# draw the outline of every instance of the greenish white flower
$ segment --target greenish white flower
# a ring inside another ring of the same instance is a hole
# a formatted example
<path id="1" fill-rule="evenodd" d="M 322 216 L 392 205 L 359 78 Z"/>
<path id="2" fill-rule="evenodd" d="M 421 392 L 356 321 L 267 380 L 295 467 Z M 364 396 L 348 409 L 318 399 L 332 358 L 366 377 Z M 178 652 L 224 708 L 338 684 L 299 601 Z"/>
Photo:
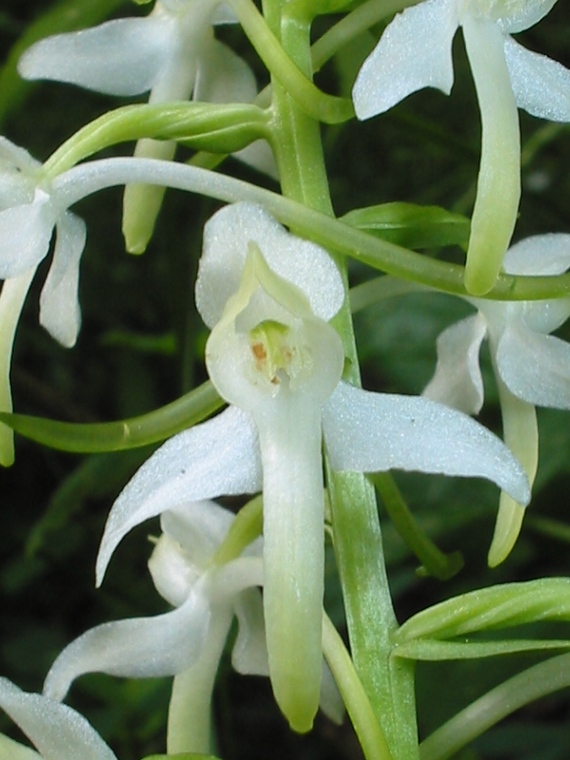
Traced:
<path id="1" fill-rule="evenodd" d="M 234 617 L 238 620 L 238 633 L 232 652 L 232 664 L 237 671 L 244 674 L 269 675 L 261 595 L 257 587 L 263 585 L 262 542 L 258 539 L 245 548 L 238 557 L 224 563 L 218 560 L 218 553 L 232 526 L 235 515 L 213 502 L 202 501 L 183 504 L 161 514 L 162 535 L 157 542 L 149 562 L 149 568 L 157 591 L 176 609 L 160 616 L 111 622 L 90 630 L 69 645 L 58 657 L 47 676 L 43 693 L 57 699 L 63 699 L 72 681 L 82 674 L 94 671 L 129 677 L 142 677 L 174 675 L 168 722 L 167 751 L 172 754 L 187 752 L 207 753 L 211 751 L 211 699 L 218 667 Z M 324 711 L 340 723 L 343 712 L 342 702 L 327 668 L 321 703 Z"/>
<path id="2" fill-rule="evenodd" d="M 67 348 L 75 344 L 81 320 L 77 291 L 80 259 L 85 244 L 86 228 L 82 220 L 70 212 L 58 200 L 50 185 L 42 180 L 41 165 L 26 151 L 0 136 L 0 277 L 4 282 L 0 296 L 0 410 L 12 411 L 12 403 L 9 374 L 14 336 L 26 296 L 38 266 L 48 253 L 52 236 L 55 228 L 56 236 L 52 262 L 40 296 L 40 322 L 54 338 Z M 14 458 L 12 432 L 4 425 L 0 425 L 0 464 L 10 465 Z"/>
<path id="3" fill-rule="evenodd" d="M 544 301 L 514 302 L 469 298 L 469 302 L 477 308 L 477 313 L 447 328 L 439 337 L 437 343 L 438 362 L 434 376 L 424 391 L 424 396 L 448 404 L 469 414 L 478 414 L 483 404 L 484 396 L 483 381 L 479 364 L 479 352 L 483 339 L 488 338 L 493 368 L 498 386 L 503 421 L 505 441 L 522 464 L 532 485 L 536 472 L 538 460 L 538 431 L 535 406 L 570 409 L 570 344 L 550 334 L 570 317 L 570 298 Z M 548 234 L 528 238 L 511 247 L 505 257 L 505 269 L 509 274 L 528 275 L 558 275 L 570 268 L 570 234 Z M 523 507 L 508 494 L 502 493 L 497 525 L 489 556 L 490 565 L 495 565 L 504 560 L 511 550 L 519 533 L 524 513 Z"/>
<path id="4" fill-rule="evenodd" d="M 189 501 L 234 494 L 263 492 L 263 525 L 264 605 L 270 677 L 278 704 L 296 731 L 308 731 L 318 707 L 322 666 L 321 617 L 323 594 L 324 534 L 323 441 L 333 469 L 370 472 L 394 468 L 489 478 L 524 502 L 529 498 L 528 482 L 520 465 L 500 440 L 464 414 L 422 398 L 372 393 L 352 387 L 341 381 L 344 358 L 340 338 L 327 322 L 337 313 L 344 299 L 343 282 L 331 258 L 319 246 L 290 234 L 259 206 L 241 202 L 217 212 L 206 225 L 196 290 L 198 310 L 212 331 L 206 349 L 207 368 L 218 391 L 232 405 L 218 416 L 176 436 L 161 447 L 137 473 L 112 506 L 96 566 L 99 583 L 118 543 L 131 528 L 147 519 Z"/>
<path id="5" fill-rule="evenodd" d="M 425 87 L 435 87 L 449 95 L 453 82 L 452 41 L 457 29 L 461 27 L 477 91 L 482 121 L 482 155 L 466 267 L 466 288 L 475 295 L 482 295 L 491 289 L 497 277 L 515 225 L 520 193 L 520 141 L 517 106 L 533 115 L 553 121 L 570 121 L 570 71 L 547 57 L 527 50 L 510 36 L 534 25 L 552 9 L 557 0 L 426 0 L 399 13 L 386 29 L 377 46 L 364 63 L 354 85 L 353 96 L 357 117 L 364 119 L 386 111 L 410 94 Z"/>
<path id="6" fill-rule="evenodd" d="M 32 45 L 19 60 L 19 72 L 25 79 L 46 79 L 67 82 L 112 95 L 133 96 L 149 91 L 149 102 L 154 104 L 193 99 L 197 101 L 218 102 L 252 102 L 257 94 L 255 77 L 249 66 L 227 46 L 214 37 L 213 26 L 237 21 L 230 8 L 218 0 L 157 0 L 150 14 L 143 18 L 125 18 L 109 21 L 93 28 L 49 37 Z M 128 185 L 125 192 L 123 229 L 129 250 L 137 254 L 144 250 L 152 233 L 164 192 L 164 187 L 144 185 Z M 261 140 L 236 154 L 246 162 L 266 173 L 275 175 L 275 165 L 269 146 Z M 171 160 L 175 152 L 175 142 L 143 139 L 136 144 L 135 157 Z"/>

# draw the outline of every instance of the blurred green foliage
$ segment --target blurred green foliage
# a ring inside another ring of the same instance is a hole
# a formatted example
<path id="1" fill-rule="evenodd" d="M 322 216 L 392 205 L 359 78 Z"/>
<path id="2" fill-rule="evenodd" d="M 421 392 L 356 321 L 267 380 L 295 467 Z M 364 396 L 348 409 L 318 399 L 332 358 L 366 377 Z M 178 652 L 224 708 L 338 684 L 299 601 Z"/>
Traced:
<path id="1" fill-rule="evenodd" d="M 120 232 L 121 192 L 113 189 L 83 202 L 77 210 L 87 220 L 89 232 L 81 279 L 82 332 L 74 350 L 61 349 L 38 325 L 37 296 L 46 268 L 41 267 L 18 332 L 12 373 L 15 405 L 18 412 L 77 422 L 107 421 L 145 413 L 172 401 L 205 379 L 202 351 L 207 333 L 194 308 L 193 289 L 203 223 L 217 207 L 212 201 L 169 191 L 152 243 L 143 258 L 126 255 Z M 38 690 L 54 656 L 76 635 L 105 620 L 158 613 L 167 605 L 155 593 L 145 566 L 151 548 L 145 536 L 159 531 L 156 521 L 131 532 L 118 550 L 102 589 L 94 590 L 94 561 L 106 515 L 120 489 L 148 454 L 148 449 L 83 457 L 55 452 L 18 438 L 16 465 L 1 474 L 4 518 L 0 554 L 0 672 L 25 689 Z M 485 564 L 498 498 L 497 490 L 485 483 L 399 473 L 395 478 L 422 528 L 445 552 L 462 551 L 466 566 L 446 583 L 416 575 L 417 563 L 394 530 L 381 506 L 391 585 L 400 620 L 434 602 L 493 583 L 569 574 L 568 538 L 570 477 L 570 429 L 568 412 L 540 411 L 541 455 L 535 495 L 520 539 L 509 561 L 491 572 Z M 459 39 L 456 44 L 456 83 L 449 99 L 434 91 L 419 92 L 380 118 L 325 129 L 324 140 L 335 208 L 339 216 L 355 208 L 395 202 L 437 205 L 468 216 L 474 196 L 480 135 L 473 87 Z M 27 35 L 95 23 L 98 16 L 140 12 L 134 3 L 109 0 L 52 4 L 44 0 L 4 0 L 0 14 L 0 47 L 7 63 L 0 76 L 0 117 L 5 135 L 43 160 L 72 132 L 119 101 L 54 83 L 22 86 L 14 76 L 14 57 Z M 470 308 L 449 296 L 416 294 L 388 299 L 357 314 L 356 325 L 365 386 L 375 390 L 419 394 L 435 366 L 435 336 Z M 304 738 L 291 735 L 271 699 L 269 683 L 262 679 L 238 677 L 224 661 L 215 699 L 220 754 L 226 760 L 357 760 L 361 754 L 349 725 L 338 728 L 319 716 L 314 732 Z M 164 752 L 164 726 L 169 690 L 168 679 L 130 681 L 95 675 L 83 678 L 74 686 L 68 701 L 88 716 L 122 760 Z M 570 127 L 547 124 L 521 113 L 524 191 L 516 237 L 570 229 Z M 570 756 L 570 695 L 559 693 L 519 713 L 460 754 L 460 760 L 561 760 Z M 486 690 L 537 659 L 535 654 L 487 660 L 418 665 L 418 702 L 421 734 L 426 734 Z M 525 45 L 570 66 L 570 6 L 559 1 L 545 21 L 521 35 Z M 500 422 L 488 357 L 483 356 L 487 398 L 481 421 L 499 431 Z M 342 607 L 331 553 L 327 561 L 327 606 L 336 623 L 342 627 Z M 333 92 L 340 77 L 331 63 L 319 74 L 319 82 Z M 230 158 L 223 169 L 258 182 L 266 181 Z M 235 28 L 220 30 L 252 60 L 251 48 Z M 354 284 L 370 277 L 362 266 L 352 268 Z M 544 530 L 544 518 L 566 527 L 566 531 Z M 0 715 L 0 731 L 15 731 L 8 720 Z M 447 253 L 461 262 L 460 248 Z M 49 22 L 37 20 L 50 10 Z M 128 144 L 113 152 L 129 153 Z"/>

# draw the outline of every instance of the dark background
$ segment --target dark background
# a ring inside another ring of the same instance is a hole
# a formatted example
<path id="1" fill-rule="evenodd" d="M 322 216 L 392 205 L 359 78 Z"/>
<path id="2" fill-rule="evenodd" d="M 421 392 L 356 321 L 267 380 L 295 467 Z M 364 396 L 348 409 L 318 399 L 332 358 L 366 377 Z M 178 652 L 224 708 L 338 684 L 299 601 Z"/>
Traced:
<path id="1" fill-rule="evenodd" d="M 217 206 L 210 200 L 169 191 L 152 243 L 144 257 L 126 255 L 120 231 L 121 193 L 111 189 L 79 205 L 76 210 L 89 224 L 80 287 L 84 326 L 74 350 L 61 349 L 38 325 L 38 297 L 49 262 L 40 267 L 18 331 L 12 373 L 15 408 L 20 412 L 79 422 L 121 419 L 158 408 L 204 380 L 203 348 L 207 333 L 194 309 L 193 286 L 203 224 Z M 91 626 L 109 620 L 158 613 L 168 608 L 153 587 L 145 565 L 151 549 L 146 535 L 158 532 L 158 523 L 145 524 L 128 536 L 117 551 L 102 589 L 94 591 L 94 560 L 105 520 L 114 498 L 150 450 L 109 455 L 77 456 L 52 451 L 17 438 L 17 464 L 0 474 L 3 526 L 0 544 L 0 672 L 25 689 L 38 691 L 54 657 L 73 638 Z M 485 565 L 498 498 L 497 490 L 479 482 L 396 474 L 396 478 L 424 530 L 446 550 L 461 550 L 466 567 L 449 583 L 416 576 L 417 563 L 393 529 L 380 504 L 392 590 L 400 620 L 437 601 L 494 583 L 569 574 L 569 413 L 540 410 L 541 458 L 534 499 L 520 540 L 508 562 L 491 572 Z M 441 205 L 468 215 L 473 203 L 480 139 L 479 116 L 459 34 L 455 41 L 456 83 L 450 98 L 435 91 L 421 91 L 378 119 L 325 129 L 323 134 L 336 212 L 394 200 Z M 42 18 L 43 33 L 77 24 L 74 9 L 89 5 L 96 15 L 99 2 L 62 3 L 45 19 L 50 2 L 4 0 L 0 14 L 0 51 L 7 62 L 0 76 L 0 132 L 43 161 L 73 131 L 120 102 L 61 84 L 23 85 L 13 74 L 14 46 Z M 340 728 L 319 717 L 314 731 L 306 737 L 293 736 L 273 704 L 267 680 L 235 676 L 225 658 L 216 691 L 215 708 L 221 755 L 227 760 L 356 760 L 361 754 L 348 721 Z M 356 326 L 366 388 L 418 394 L 434 372 L 436 335 L 469 308 L 448 296 L 418 295 L 384 302 L 357 315 Z M 82 678 L 73 686 L 68 702 L 86 714 L 122 760 L 164 751 L 164 729 L 170 679 L 134 681 L 94 675 Z M 570 134 L 567 126 L 553 126 L 521 113 L 523 144 L 523 197 L 516 239 L 539 232 L 570 232 Z M 562 760 L 570 756 L 569 694 L 566 690 L 527 707 L 462 752 L 461 760 Z M 518 657 L 418 667 L 418 706 L 422 736 L 427 734 L 455 712 L 506 677 L 540 658 Z M 561 0 L 543 22 L 517 37 L 524 44 L 570 67 L 570 9 Z M 342 604 L 331 551 L 327 568 L 327 606 L 342 631 Z M 499 431 L 500 422 L 488 357 L 484 353 L 487 402 L 482 420 Z M 267 78 L 238 28 L 224 28 L 221 33 L 255 65 L 261 85 Z M 334 92 L 350 65 L 327 65 L 318 78 L 324 88 Z M 223 169 L 255 182 L 269 182 L 230 158 Z M 114 1 L 114 15 L 141 12 L 133 3 Z M 363 268 L 353 267 L 354 283 L 371 276 Z M 15 731 L 7 719 L 0 716 L 0 730 Z M 444 253 L 460 261 L 458 250 Z M 320 20 L 317 33 L 331 21 Z M 112 151 L 130 153 L 131 145 Z"/>

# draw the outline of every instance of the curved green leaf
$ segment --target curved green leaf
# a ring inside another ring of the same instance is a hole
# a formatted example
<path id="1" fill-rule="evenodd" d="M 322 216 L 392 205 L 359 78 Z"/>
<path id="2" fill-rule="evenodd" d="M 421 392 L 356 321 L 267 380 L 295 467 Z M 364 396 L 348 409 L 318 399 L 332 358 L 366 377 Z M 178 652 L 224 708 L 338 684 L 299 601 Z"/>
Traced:
<path id="1" fill-rule="evenodd" d="M 203 420 L 224 404 L 210 382 L 207 382 L 168 405 L 147 414 L 125 420 L 105 423 L 85 424 L 70 423 L 17 414 L 0 413 L 0 420 L 22 436 L 56 449 L 77 453 L 98 453 L 130 449 L 162 441 Z"/>
<path id="2" fill-rule="evenodd" d="M 570 578 L 546 578 L 540 580 L 499 585 L 467 593 L 433 606 L 415 615 L 404 623 L 393 635 L 394 643 L 402 644 L 419 639 L 446 639 L 468 635 L 479 631 L 494 630 L 546 620 L 562 622 L 570 621 Z"/>
<path id="3" fill-rule="evenodd" d="M 53 177 L 70 168 L 84 159 L 105 148 L 122 142 L 147 138 L 166 140 L 176 140 L 189 147 L 224 153 L 229 153 L 242 149 L 258 138 L 266 136 L 268 114 L 257 106 L 248 104 L 216 104 L 192 102 L 176 102 L 171 103 L 127 105 L 111 110 L 83 127 L 53 153 L 44 165 L 45 175 Z"/>
<path id="4" fill-rule="evenodd" d="M 476 641 L 440 641 L 432 639 L 418 639 L 396 647 L 391 654 L 396 657 L 419 661 L 435 661 L 483 658 L 502 655 L 526 652 L 536 652 L 570 648 L 570 640 L 549 640 L 519 639 Z"/>
<path id="5" fill-rule="evenodd" d="M 436 206 L 425 206 L 401 202 L 393 202 L 352 210 L 343 216 L 342 221 L 398 245 L 412 249 L 459 245 L 465 248 L 469 240 L 470 223 L 467 217 Z"/>

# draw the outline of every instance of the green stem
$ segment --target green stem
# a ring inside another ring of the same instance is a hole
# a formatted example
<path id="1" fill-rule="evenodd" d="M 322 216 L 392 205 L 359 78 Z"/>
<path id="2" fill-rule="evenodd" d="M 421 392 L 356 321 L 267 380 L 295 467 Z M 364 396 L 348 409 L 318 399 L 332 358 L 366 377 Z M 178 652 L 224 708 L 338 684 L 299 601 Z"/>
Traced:
<path id="1" fill-rule="evenodd" d="M 363 473 L 334 472 L 328 467 L 327 476 L 331 506 L 335 549 L 345 604 L 351 648 L 356 669 L 378 722 L 385 733 L 394 758 L 398 760 L 414 760 L 418 755 L 412 664 L 391 658 L 391 633 L 397 628 L 385 567 L 380 527 L 374 491 Z M 274 78 L 273 83 L 274 144 L 284 195 L 328 216 L 333 214 L 321 142 L 319 126 Z M 270 26 L 280 38 L 284 50 L 291 59 L 308 77 L 312 76 L 310 41 L 310 21 L 296 14 L 291 5 L 266 0 L 266 17 Z M 360 384 L 357 354 L 348 298 L 333 322 L 342 339 L 348 362 L 348 379 L 356 385 Z M 336 255 L 334 242 L 329 240 L 328 245 L 343 277 L 348 292 L 347 262 Z M 292 229 L 298 230 L 295 221 L 291 220 Z"/>
<path id="2" fill-rule="evenodd" d="M 429 258 L 406 248 L 380 239 L 329 215 L 297 201 L 241 180 L 197 167 L 153 159 L 113 158 L 88 162 L 63 172 L 52 183 L 52 188 L 64 205 L 68 207 L 91 194 L 104 188 L 131 182 L 158 184 L 197 193 L 229 203 L 247 201 L 261 205 L 279 221 L 295 230 L 297 234 L 339 254 L 347 256 L 388 274 L 448 293 L 466 296 L 467 292 L 463 284 L 464 270 L 461 266 Z M 500 274 L 495 285 L 484 297 L 501 301 L 545 300 L 570 296 L 570 274 L 530 276 Z M 274 114 L 273 122 L 279 121 Z"/>
<path id="3" fill-rule="evenodd" d="M 364 753 L 366 760 L 392 760 L 392 756 L 381 728 L 376 718 L 372 706 L 357 674 L 350 656 L 341 638 L 328 616 L 323 614 L 323 652 L 345 704 Z"/>
<path id="4" fill-rule="evenodd" d="M 31 416 L 0 412 L 0 421 L 16 432 L 30 439 L 52 448 L 75 453 L 96 453 L 125 450 L 160 442 L 203 420 L 222 406 L 223 402 L 209 381 L 171 403 L 147 414 L 125 420 L 112 422 L 84 424 L 62 422 Z M 0 353 L 1 357 L 9 354 Z"/>
<path id="5" fill-rule="evenodd" d="M 327 95 L 314 85 L 310 78 L 299 68 L 287 47 L 280 44 L 279 40 L 251 0 L 232 0 L 232 7 L 237 15 L 241 25 L 272 77 L 273 83 L 279 82 L 291 95 L 304 111 L 316 120 L 330 124 L 341 123 L 350 119 L 355 115 L 351 99 Z"/>

